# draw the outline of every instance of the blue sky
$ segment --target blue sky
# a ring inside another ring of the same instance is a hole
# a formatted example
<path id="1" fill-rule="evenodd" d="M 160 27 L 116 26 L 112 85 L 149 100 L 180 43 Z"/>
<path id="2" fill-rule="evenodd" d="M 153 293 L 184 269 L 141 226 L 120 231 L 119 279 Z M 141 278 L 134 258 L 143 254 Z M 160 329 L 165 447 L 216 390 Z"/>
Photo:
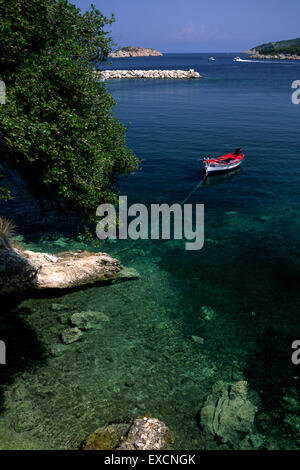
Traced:
<path id="1" fill-rule="evenodd" d="M 288 39 L 300 36 L 299 20 L 300 16 L 300 0 L 292 0 L 186 0 L 71 0 L 75 5 L 85 11 L 92 2 L 102 13 L 109 17 L 113 12 L 116 17 L 116 22 L 111 28 L 112 37 L 120 47 L 128 45 L 144 47 L 152 47 L 163 52 L 240 52 L 262 43 L 284 39 Z"/>

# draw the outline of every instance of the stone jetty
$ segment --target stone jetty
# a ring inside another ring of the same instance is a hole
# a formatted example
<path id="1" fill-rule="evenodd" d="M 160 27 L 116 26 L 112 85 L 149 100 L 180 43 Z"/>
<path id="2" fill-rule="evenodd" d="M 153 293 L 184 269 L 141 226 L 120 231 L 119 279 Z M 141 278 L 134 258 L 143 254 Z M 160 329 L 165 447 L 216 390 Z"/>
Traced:
<path id="1" fill-rule="evenodd" d="M 203 78 L 200 74 L 193 69 L 187 70 L 189 71 L 183 70 L 112 70 L 96 71 L 103 80 L 109 79 L 171 79 L 194 79 Z"/>

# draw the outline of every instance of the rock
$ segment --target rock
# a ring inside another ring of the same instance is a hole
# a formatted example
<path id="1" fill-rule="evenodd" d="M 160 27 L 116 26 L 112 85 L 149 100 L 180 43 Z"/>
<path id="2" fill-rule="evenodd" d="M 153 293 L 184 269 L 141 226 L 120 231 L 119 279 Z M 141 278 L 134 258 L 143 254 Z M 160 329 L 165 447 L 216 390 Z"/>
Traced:
<path id="1" fill-rule="evenodd" d="M 156 50 L 151 48 L 147 48 L 135 47 L 128 46 L 126 47 L 120 48 L 120 49 L 110 54 L 109 53 L 109 57 L 115 58 L 130 57 L 135 57 L 154 56 L 160 56 L 164 55 L 160 52 Z"/>
<path id="2" fill-rule="evenodd" d="M 203 345 L 204 343 L 204 339 L 201 337 L 195 336 L 190 337 L 192 338 L 192 339 L 195 343 Z"/>
<path id="3" fill-rule="evenodd" d="M 82 331 L 77 327 L 73 328 L 70 328 L 63 331 L 61 335 L 61 339 L 63 343 L 67 345 L 72 343 L 78 341 L 83 335 Z"/>
<path id="4" fill-rule="evenodd" d="M 58 314 L 57 317 L 58 322 L 65 325 L 69 324 L 70 314 L 71 313 L 67 312 L 63 311 Z"/>
<path id="5" fill-rule="evenodd" d="M 33 265 L 39 269 L 34 284 L 37 289 L 46 289 L 53 288 L 60 289 L 73 287 L 111 279 L 115 279 L 120 269 L 120 264 L 118 260 L 112 258 L 108 255 L 104 253 L 94 253 L 85 251 L 73 253 L 69 252 L 61 253 L 57 262 L 53 263 L 46 260 L 43 253 L 36 253 L 24 250 L 23 254 L 29 261 Z"/>
<path id="6" fill-rule="evenodd" d="M 30 263 L 27 259 L 23 257 L 19 251 L 11 248 L 7 248 L 2 242 L 0 237 L 0 294 L 2 295 L 22 292 L 32 288 L 32 284 L 36 278 L 38 269 Z"/>
<path id="7" fill-rule="evenodd" d="M 56 312 L 61 311 L 67 310 L 68 308 L 68 307 L 62 304 L 56 303 L 52 303 L 54 304 L 51 304 L 50 308 L 51 310 Z"/>
<path id="8" fill-rule="evenodd" d="M 88 330 L 97 327 L 101 327 L 101 323 L 104 321 L 109 321 L 109 319 L 106 315 L 101 312 L 95 311 L 85 311 L 83 312 L 77 312 L 72 315 L 70 319 L 71 323 L 76 326 L 82 330 Z"/>
<path id="9" fill-rule="evenodd" d="M 105 253 L 96 253 L 84 251 L 74 253 L 70 252 L 61 253 L 58 257 L 53 257 L 47 253 L 41 253 L 29 251 L 23 251 L 6 247 L 2 245 L 0 239 L 0 295 L 6 294 L 19 293 L 26 291 L 52 289 L 61 289 L 72 288 L 101 281 L 116 279 L 117 275 L 121 268 L 119 261 L 111 257 Z"/>
<path id="10" fill-rule="evenodd" d="M 135 279 L 140 279 L 140 275 L 136 269 L 134 268 L 123 267 L 119 272 L 117 276 L 118 279 L 126 280 Z"/>
<path id="11" fill-rule="evenodd" d="M 85 445 L 83 448 L 85 450 L 114 450 L 120 445 L 121 441 L 128 432 L 131 424 L 121 423 L 119 424 L 112 424 L 107 426 L 103 428 L 98 429 L 89 436 Z"/>
<path id="12" fill-rule="evenodd" d="M 24 432 L 25 431 L 29 431 L 36 427 L 38 424 L 36 420 L 32 411 L 33 410 L 24 410 L 26 411 L 21 410 L 12 418 L 12 422 L 11 423 L 14 430 L 18 433 Z"/>
<path id="13" fill-rule="evenodd" d="M 212 307 L 206 306 L 202 306 L 201 309 L 202 313 L 201 317 L 207 321 L 211 321 L 214 318 L 215 314 L 215 313 Z"/>
<path id="14" fill-rule="evenodd" d="M 58 357 L 65 353 L 67 349 L 66 345 L 64 345 L 59 343 L 57 344 L 51 345 L 49 348 L 49 352 L 51 356 L 56 357 Z"/>
<path id="15" fill-rule="evenodd" d="M 232 380 L 236 381 L 240 381 L 244 379 L 243 373 L 238 369 L 234 367 L 233 368 L 231 374 L 231 376 Z"/>
<path id="16" fill-rule="evenodd" d="M 130 429 L 126 439 L 121 444 L 117 449 L 120 450 L 169 450 L 171 445 L 174 441 L 174 435 L 164 423 L 155 418 L 144 417 L 136 419 Z"/>
<path id="17" fill-rule="evenodd" d="M 200 424 L 203 434 L 206 439 L 212 439 L 223 444 L 225 444 L 234 449 L 244 449 L 249 445 L 252 449 L 261 439 L 255 439 L 254 435 L 254 417 L 258 408 L 249 400 L 247 390 L 247 381 L 240 381 L 232 384 L 217 382 L 213 388 L 211 393 L 207 398 L 200 412 Z"/>
<path id="18" fill-rule="evenodd" d="M 100 78 L 105 80 L 110 79 L 196 79 L 203 78 L 200 74 L 193 69 L 187 70 L 189 71 L 183 70 L 108 70 L 94 71 Z"/>

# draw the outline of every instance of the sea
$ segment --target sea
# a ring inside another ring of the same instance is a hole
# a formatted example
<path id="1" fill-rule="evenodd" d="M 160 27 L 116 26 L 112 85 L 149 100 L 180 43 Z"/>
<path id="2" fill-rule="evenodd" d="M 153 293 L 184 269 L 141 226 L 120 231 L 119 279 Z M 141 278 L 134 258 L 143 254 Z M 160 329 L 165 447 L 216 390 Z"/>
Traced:
<path id="1" fill-rule="evenodd" d="M 67 211 L 58 212 L 51 204 L 41 207 L 19 180 L 15 177 L 13 202 L 1 203 L 0 214 L 14 219 L 19 231 L 19 242 L 29 249 L 53 253 L 68 250 L 86 249 L 106 252 L 119 259 L 123 265 L 138 270 L 139 279 L 35 296 L 1 305 L 0 337 L 7 345 L 7 365 L 0 365 L 0 449 L 79 449 L 95 429 L 148 414 L 161 420 L 175 433 L 174 450 L 230 448 L 230 442 L 208 441 L 203 432 L 201 409 L 217 383 L 230 384 L 246 380 L 250 398 L 256 407 L 255 430 L 261 436 L 260 447 L 268 449 L 300 449 L 300 366 L 292 362 L 293 342 L 300 339 L 299 252 L 300 106 L 292 103 L 293 81 L 300 80 L 300 61 L 252 60 L 240 53 L 194 54 L 165 54 L 161 57 L 112 59 L 101 68 L 132 69 L 194 69 L 204 78 L 185 80 L 106 80 L 105 85 L 116 101 L 114 114 L 127 128 L 127 144 L 141 160 L 141 169 L 133 175 L 120 178 L 118 190 L 120 195 L 127 196 L 129 204 L 173 204 L 185 201 L 194 206 L 204 204 L 204 244 L 201 250 L 187 251 L 184 240 L 108 240 L 97 245 L 82 240 L 74 228 L 74 220 Z M 65 347 L 60 340 L 73 312 L 103 312 L 108 319 L 96 328 L 85 331 L 81 340 Z M 242 167 L 230 173 L 203 178 L 202 161 L 204 157 L 226 154 L 242 147 L 245 157 Z M 237 54 L 248 62 L 234 62 Z"/>

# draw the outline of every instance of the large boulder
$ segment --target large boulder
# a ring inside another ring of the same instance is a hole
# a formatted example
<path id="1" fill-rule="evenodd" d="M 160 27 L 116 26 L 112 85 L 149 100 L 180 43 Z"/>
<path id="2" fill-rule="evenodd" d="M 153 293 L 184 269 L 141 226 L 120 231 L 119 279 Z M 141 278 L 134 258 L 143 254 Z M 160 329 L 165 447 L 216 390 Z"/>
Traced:
<path id="1" fill-rule="evenodd" d="M 174 435 L 165 424 L 156 418 L 148 417 L 144 417 L 138 418 L 132 423 L 112 424 L 108 426 L 98 429 L 89 436 L 83 450 L 165 450 L 169 450 L 174 440 Z"/>
<path id="2" fill-rule="evenodd" d="M 114 423 L 104 427 L 99 428 L 92 433 L 88 438 L 86 443 L 83 448 L 85 450 L 113 450 L 117 448 L 125 437 L 128 432 L 130 428 L 130 424 L 124 423 Z"/>
<path id="3" fill-rule="evenodd" d="M 105 253 L 96 253 L 84 251 L 70 252 L 64 252 L 55 256 L 47 253 L 40 253 L 29 251 L 23 251 L 2 246 L 0 241 L 0 270 L 1 274 L 0 283 L 0 295 L 6 294 L 19 293 L 29 290 L 62 289 L 75 287 L 100 281 L 104 281 L 116 279 L 121 267 L 120 262 Z"/>
<path id="4" fill-rule="evenodd" d="M 118 450 L 169 450 L 174 440 L 174 435 L 165 424 L 156 418 L 148 417 L 145 417 L 136 419 L 130 429 L 126 439 L 122 441 L 121 445 L 118 448 Z"/>
<path id="5" fill-rule="evenodd" d="M 221 444 L 226 444 L 229 448 L 238 449 L 244 449 L 259 448 L 262 443 L 262 438 L 254 433 L 254 419 L 257 409 L 254 403 L 248 398 L 247 381 L 239 381 L 232 384 L 221 382 L 216 383 L 201 409 L 200 414 L 200 424 L 204 437 L 208 441 L 213 440 Z"/>
<path id="6" fill-rule="evenodd" d="M 0 294 L 10 294 L 14 292 L 18 292 L 30 289 L 36 277 L 38 269 L 34 266 L 25 258 L 21 255 L 19 251 L 8 248 L 0 237 Z"/>

